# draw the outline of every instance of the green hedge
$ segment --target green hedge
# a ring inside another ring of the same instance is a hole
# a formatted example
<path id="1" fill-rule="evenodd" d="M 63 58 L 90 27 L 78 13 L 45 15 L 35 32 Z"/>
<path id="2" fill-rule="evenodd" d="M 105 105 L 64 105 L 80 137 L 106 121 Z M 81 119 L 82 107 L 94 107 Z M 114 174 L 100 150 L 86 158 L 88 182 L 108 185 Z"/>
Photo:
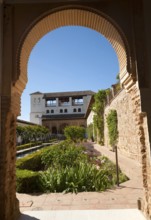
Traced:
<path id="1" fill-rule="evenodd" d="M 17 186 L 16 188 L 17 192 L 22 193 L 27 193 L 42 192 L 43 190 L 43 188 L 41 182 L 40 174 L 37 172 L 26 170 L 21 170 L 17 169 L 16 176 Z"/>
<path id="2" fill-rule="evenodd" d="M 41 142 L 32 142 L 30 143 L 18 146 L 17 147 L 17 151 L 27 149 L 35 146 L 40 145 L 43 143 Z"/>
<path id="3" fill-rule="evenodd" d="M 43 186 L 41 180 L 41 176 L 38 171 L 37 173 L 36 171 L 43 170 L 45 169 L 45 165 L 41 163 L 43 162 L 41 160 L 42 152 L 48 151 L 47 150 L 52 146 L 49 146 L 44 149 L 42 149 L 23 158 L 18 159 L 16 162 L 16 188 L 17 192 L 22 193 L 28 193 L 39 192 L 43 192 Z"/>
<path id="4" fill-rule="evenodd" d="M 42 164 L 41 158 L 41 154 L 42 150 L 41 150 L 39 151 L 38 151 L 27 156 L 23 158 L 18 159 L 16 162 L 16 167 L 19 169 L 25 169 L 35 171 L 43 170 L 44 168 L 44 164 Z"/>

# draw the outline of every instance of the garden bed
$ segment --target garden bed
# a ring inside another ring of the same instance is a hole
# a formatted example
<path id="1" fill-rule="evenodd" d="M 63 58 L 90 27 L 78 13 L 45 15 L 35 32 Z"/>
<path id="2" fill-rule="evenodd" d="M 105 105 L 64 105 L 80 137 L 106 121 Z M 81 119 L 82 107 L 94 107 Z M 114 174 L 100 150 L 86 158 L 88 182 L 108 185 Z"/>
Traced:
<path id="1" fill-rule="evenodd" d="M 17 169 L 17 173 L 16 177 L 17 181 L 17 192 L 23 193 L 46 192 L 76 192 L 74 193 L 85 191 L 95 191 L 100 192 L 112 187 L 116 184 L 116 165 L 107 158 L 103 156 L 90 156 L 87 152 L 84 146 L 67 141 L 64 141 L 60 143 L 53 146 L 48 147 L 30 155 L 24 158 L 18 159 L 16 165 Z M 129 179 L 119 170 L 119 177 L 121 183 Z"/>

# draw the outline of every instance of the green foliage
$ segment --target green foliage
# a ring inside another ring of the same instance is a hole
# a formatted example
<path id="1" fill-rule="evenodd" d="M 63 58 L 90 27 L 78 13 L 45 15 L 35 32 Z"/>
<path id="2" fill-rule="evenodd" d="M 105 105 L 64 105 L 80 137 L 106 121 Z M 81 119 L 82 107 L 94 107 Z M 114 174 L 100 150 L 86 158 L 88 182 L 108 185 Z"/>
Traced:
<path id="1" fill-rule="evenodd" d="M 87 160 L 87 156 L 82 152 L 84 152 L 84 148 L 81 146 L 77 146 L 73 143 L 69 141 L 64 141 L 59 144 L 53 146 L 47 150 L 43 152 L 41 158 L 42 162 L 47 168 L 51 166 L 56 168 L 60 168 L 60 167 L 64 168 L 67 166 L 73 166 L 77 165 L 80 161 L 85 161 Z"/>
<path id="2" fill-rule="evenodd" d="M 96 166 L 88 163 L 84 163 L 80 162 L 78 166 L 73 167 L 68 166 L 65 168 L 56 169 L 52 167 L 51 167 L 46 171 L 41 174 L 42 180 L 44 187 L 47 192 L 76 192 L 74 193 L 85 191 L 101 191 L 111 187 L 112 183 L 112 182 L 109 178 L 106 171 L 97 169 Z"/>
<path id="3" fill-rule="evenodd" d="M 37 172 L 35 172 L 27 170 L 21 170 L 17 169 L 16 174 L 16 178 L 17 184 L 16 188 L 17 192 L 22 193 L 27 193 L 42 192 L 43 187 L 42 187 L 40 174 Z"/>
<path id="4" fill-rule="evenodd" d="M 104 105 L 106 98 L 106 90 L 99 90 L 95 95 L 94 97 L 95 101 L 94 112 L 98 114 L 103 114 L 104 112 Z"/>
<path id="5" fill-rule="evenodd" d="M 67 126 L 66 128 L 65 126 L 64 133 L 65 137 L 68 139 L 74 141 L 72 142 L 82 141 L 85 137 L 85 128 L 78 126 Z"/>
<path id="6" fill-rule="evenodd" d="M 114 185 L 117 184 L 117 179 L 116 168 L 116 164 L 111 161 L 105 156 L 101 156 L 100 158 L 101 162 L 101 169 L 107 171 L 109 175 L 109 177 L 112 181 L 113 186 Z M 128 177 L 123 173 L 122 172 L 120 168 L 118 168 L 119 174 L 119 183 L 120 183 L 124 182 L 128 180 Z"/>
<path id="7" fill-rule="evenodd" d="M 37 152 L 23 158 L 17 160 L 16 164 L 17 170 L 17 191 L 22 193 L 43 192 L 76 192 L 74 193 L 85 191 L 102 191 L 113 186 L 116 182 L 116 170 L 115 165 L 104 156 L 98 158 L 90 159 L 84 151 L 85 148 L 74 143 L 70 141 L 64 141 L 54 146 L 50 146 Z M 120 176 L 120 181 L 127 180 L 125 175 L 119 170 Z M 96 166 L 94 162 L 96 159 L 100 161 L 100 165 Z"/>
<path id="8" fill-rule="evenodd" d="M 120 78 L 119 76 L 120 74 L 119 72 L 116 77 L 116 78 L 119 82 Z"/>
<path id="9" fill-rule="evenodd" d="M 22 136 L 25 130 L 25 127 L 21 126 L 18 125 L 16 128 L 16 132 L 18 136 Z"/>
<path id="10" fill-rule="evenodd" d="M 42 150 L 35 152 L 23 158 L 18 159 L 16 162 L 16 167 L 19 169 L 26 169 L 30 170 L 35 171 L 43 170 L 44 168 L 44 166 L 41 159 Z"/>
<path id="11" fill-rule="evenodd" d="M 120 83 L 117 83 L 115 88 L 117 93 L 119 91 L 121 90 L 121 86 Z"/>
<path id="12" fill-rule="evenodd" d="M 104 157 L 103 156 L 100 160 L 103 162 L 99 170 L 94 164 L 93 164 L 86 162 L 79 162 L 79 164 L 75 166 L 66 166 L 65 168 L 59 167 L 61 168 L 57 169 L 52 166 L 48 168 L 46 172 L 41 172 L 41 181 L 44 188 L 43 188 L 45 192 L 73 192 L 78 193 L 76 192 L 91 191 L 103 191 L 111 187 L 116 184 L 116 169 L 115 164 L 114 164 L 106 158 Z M 120 182 L 128 180 L 128 179 L 119 169 L 120 177 L 119 175 Z"/>
<path id="13" fill-rule="evenodd" d="M 109 133 L 110 145 L 113 146 L 117 143 L 118 139 L 118 125 L 117 114 L 116 110 L 111 110 L 108 115 L 107 118 L 108 131 Z"/>
<path id="14" fill-rule="evenodd" d="M 46 127 L 38 125 L 34 125 L 36 126 L 17 126 L 16 131 L 17 137 L 21 136 L 23 144 L 24 143 L 28 143 L 32 141 L 43 140 L 44 140 L 49 133 L 49 131 Z"/>
<path id="15" fill-rule="evenodd" d="M 93 135 L 93 124 L 92 123 L 88 125 L 87 129 L 87 133 L 88 139 L 92 139 Z"/>
<path id="16" fill-rule="evenodd" d="M 54 143 L 58 142 L 57 138 L 53 138 L 46 141 L 49 143 L 53 143 L 54 141 Z"/>
<path id="17" fill-rule="evenodd" d="M 109 95 L 111 91 L 111 89 L 109 88 L 104 91 L 106 91 L 106 95 Z"/>
<path id="18" fill-rule="evenodd" d="M 104 110 L 106 98 L 107 93 L 106 90 L 99 90 L 98 93 L 96 93 L 94 97 L 95 101 L 93 106 L 93 110 L 95 114 L 93 120 L 95 132 L 97 136 L 97 141 L 101 143 L 102 145 L 104 142 Z"/>

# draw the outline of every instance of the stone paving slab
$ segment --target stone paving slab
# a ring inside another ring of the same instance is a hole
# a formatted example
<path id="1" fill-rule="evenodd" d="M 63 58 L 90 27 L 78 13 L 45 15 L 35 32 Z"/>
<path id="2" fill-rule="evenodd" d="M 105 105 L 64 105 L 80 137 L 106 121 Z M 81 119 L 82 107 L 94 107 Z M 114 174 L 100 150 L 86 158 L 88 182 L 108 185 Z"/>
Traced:
<path id="1" fill-rule="evenodd" d="M 139 210 L 135 209 L 118 209 L 114 210 L 86 210 L 78 211 L 80 210 L 65 211 L 61 210 L 63 211 L 58 210 L 56 211 L 27 211 L 22 214 L 19 220 L 93 220 L 91 219 L 96 220 L 145 220 L 145 218 L 141 212 Z"/>

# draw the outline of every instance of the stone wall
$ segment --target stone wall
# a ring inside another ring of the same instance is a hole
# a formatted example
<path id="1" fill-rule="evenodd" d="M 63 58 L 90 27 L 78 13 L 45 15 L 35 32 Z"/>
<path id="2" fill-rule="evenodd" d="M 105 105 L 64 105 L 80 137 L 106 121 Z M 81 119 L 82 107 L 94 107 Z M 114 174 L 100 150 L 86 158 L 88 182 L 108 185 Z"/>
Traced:
<path id="1" fill-rule="evenodd" d="M 142 112 L 140 96 L 140 91 L 137 84 L 134 84 L 127 93 L 124 89 L 106 106 L 105 111 L 105 146 L 109 146 L 108 130 L 107 128 L 106 117 L 110 110 L 113 109 L 117 110 L 118 122 L 119 140 L 117 145 L 120 152 L 127 156 L 140 162 L 142 166 L 142 174 L 143 180 L 144 196 L 141 201 L 141 208 L 145 215 L 146 215 L 147 219 L 151 219 L 151 154 L 149 136 L 148 125 L 148 121 L 146 113 Z"/>
<path id="2" fill-rule="evenodd" d="M 117 145 L 120 152 L 124 154 L 124 155 L 136 160 L 141 161 L 140 148 L 140 142 L 138 134 L 138 129 L 137 116 L 141 110 L 137 111 L 137 107 L 139 107 L 139 103 L 134 101 L 134 98 L 131 91 L 129 94 L 124 89 L 118 93 L 112 100 L 109 105 L 106 106 L 105 111 L 105 146 L 110 146 L 109 141 L 108 130 L 107 125 L 106 118 L 108 114 L 111 109 L 115 109 L 117 111 L 118 123 L 118 130 L 119 134 L 118 143 Z M 137 96 L 137 94 L 135 94 L 135 99 Z M 134 90 L 133 93 L 134 95 Z"/>
<path id="3" fill-rule="evenodd" d="M 144 193 L 144 197 L 142 201 L 141 202 L 141 207 L 142 211 L 146 214 L 147 219 L 151 219 L 151 154 L 149 138 L 148 127 L 148 122 L 147 117 L 145 113 L 141 113 L 143 114 L 140 114 L 141 122 L 139 128 L 140 128 L 140 132 L 139 133 L 141 145 L 142 161 L 142 171 L 143 181 Z"/>

